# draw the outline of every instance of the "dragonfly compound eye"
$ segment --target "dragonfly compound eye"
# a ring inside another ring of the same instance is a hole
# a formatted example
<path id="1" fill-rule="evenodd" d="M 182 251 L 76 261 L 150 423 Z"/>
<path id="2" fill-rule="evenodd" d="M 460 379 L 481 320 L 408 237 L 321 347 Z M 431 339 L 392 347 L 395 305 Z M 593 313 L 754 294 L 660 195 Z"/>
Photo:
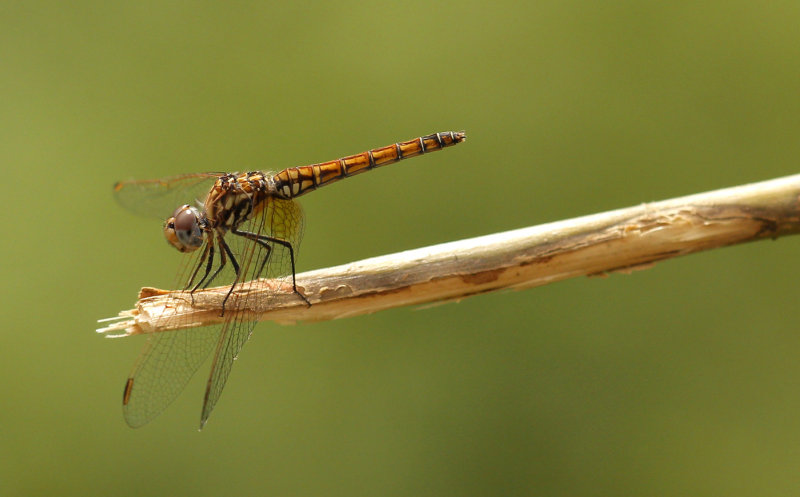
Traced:
<path id="1" fill-rule="evenodd" d="M 203 243 L 203 232 L 200 226 L 200 214 L 197 208 L 185 205 L 178 208 L 166 222 L 164 229 L 164 233 L 167 241 L 181 252 L 188 252 L 198 249 Z"/>

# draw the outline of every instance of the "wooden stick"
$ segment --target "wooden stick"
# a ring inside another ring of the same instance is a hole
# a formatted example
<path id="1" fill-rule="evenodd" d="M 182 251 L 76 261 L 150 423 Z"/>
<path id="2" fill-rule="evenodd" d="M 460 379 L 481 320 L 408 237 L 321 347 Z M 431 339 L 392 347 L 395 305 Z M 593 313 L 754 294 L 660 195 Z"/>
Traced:
<path id="1" fill-rule="evenodd" d="M 234 309 L 245 314 L 244 319 L 269 320 L 279 322 L 316 321 L 349 317 L 395 307 L 458 300 L 474 295 L 498 290 L 530 288 L 577 276 L 624 272 L 646 268 L 661 260 L 705 250 L 765 238 L 774 238 L 800 232 L 800 174 L 782 178 L 652 203 L 526 228 L 381 256 L 339 266 L 297 274 L 297 286 L 313 305 L 308 308 L 283 280 L 259 280 L 232 294 L 225 308 L 226 317 Z M 230 287 L 218 287 L 195 292 L 192 302 L 187 293 L 143 288 L 135 309 L 121 312 L 111 325 L 96 331 L 114 336 L 125 336 L 221 323 L 222 300 Z"/>

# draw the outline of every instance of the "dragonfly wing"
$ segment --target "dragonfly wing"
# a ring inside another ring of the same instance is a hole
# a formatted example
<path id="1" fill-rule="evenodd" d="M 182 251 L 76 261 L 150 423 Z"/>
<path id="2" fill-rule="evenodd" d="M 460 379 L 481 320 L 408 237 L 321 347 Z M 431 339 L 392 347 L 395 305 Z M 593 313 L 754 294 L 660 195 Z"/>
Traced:
<path id="1" fill-rule="evenodd" d="M 294 256 L 296 262 L 304 226 L 304 218 L 301 206 L 296 201 L 276 198 L 269 198 L 261 205 L 262 209 L 251 219 L 240 227 L 241 230 L 258 235 L 270 246 L 269 250 L 243 237 L 229 237 L 242 248 L 247 248 L 242 257 L 243 272 L 247 280 L 259 278 L 291 278 L 293 270 L 290 257 Z M 270 237 L 285 243 L 269 241 Z"/>
<path id="2" fill-rule="evenodd" d="M 237 291 L 238 297 L 229 299 L 224 312 L 228 318 L 223 326 L 208 379 L 201 418 L 201 428 L 205 425 L 221 394 L 231 370 L 234 361 L 249 338 L 257 322 L 243 320 L 240 313 L 236 313 L 236 307 L 253 307 L 248 301 L 253 292 Z M 290 252 L 286 246 L 279 243 L 266 242 L 269 248 L 245 237 L 231 234 L 226 238 L 231 244 L 239 262 L 241 271 L 237 290 L 246 290 L 258 277 L 285 278 L 287 284 L 291 284 L 292 270 Z M 302 234 L 303 226 L 303 215 L 300 206 L 295 201 L 271 198 L 267 200 L 260 211 L 240 227 L 242 231 L 285 241 L 291 245 L 295 258 Z M 269 307 L 269 302 L 258 302 L 259 306 Z"/>
<path id="3" fill-rule="evenodd" d="M 203 428 L 221 395 L 223 389 L 232 368 L 233 363 L 236 359 L 242 348 L 249 338 L 255 325 L 255 321 L 242 321 L 238 319 L 232 319 L 223 325 L 223 329 L 219 339 L 205 393 L 201 417 L 200 429 Z"/>
<path id="4" fill-rule="evenodd" d="M 204 361 L 218 341 L 220 326 L 154 333 L 148 336 L 148 341 L 141 353 L 126 384 L 123 400 L 123 414 L 128 425 L 135 428 L 146 424 L 159 414 L 179 395 L 195 372 Z"/>
<path id="5" fill-rule="evenodd" d="M 224 173 L 197 173 L 152 180 L 135 180 L 118 182 L 114 187 L 114 196 L 118 203 L 128 210 L 136 214 L 147 217 L 154 217 L 164 221 L 176 208 L 186 204 L 197 206 L 198 202 L 203 202 L 216 179 Z"/>

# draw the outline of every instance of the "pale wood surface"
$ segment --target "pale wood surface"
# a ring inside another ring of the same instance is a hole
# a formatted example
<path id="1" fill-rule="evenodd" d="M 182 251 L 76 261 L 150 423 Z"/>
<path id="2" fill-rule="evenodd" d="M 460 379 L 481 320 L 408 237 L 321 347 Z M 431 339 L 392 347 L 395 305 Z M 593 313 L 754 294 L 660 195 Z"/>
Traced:
<path id="1" fill-rule="evenodd" d="M 376 257 L 344 265 L 297 274 L 297 285 L 313 305 L 309 307 L 286 285 L 272 280 L 261 280 L 248 288 L 248 299 L 234 293 L 226 305 L 226 314 L 244 301 L 248 303 L 240 312 L 246 313 L 247 319 L 270 320 L 278 322 L 313 321 L 343 318 L 395 307 L 458 300 L 477 294 L 504 289 L 524 289 L 578 276 L 642 269 L 664 259 L 723 246 L 800 232 L 800 174 L 782 178 L 657 202 L 531 227 Z M 218 287 L 195 292 L 193 304 L 185 293 L 143 288 L 135 309 L 121 312 L 111 325 L 97 331 L 114 337 L 219 323 L 222 300 L 229 287 Z"/>

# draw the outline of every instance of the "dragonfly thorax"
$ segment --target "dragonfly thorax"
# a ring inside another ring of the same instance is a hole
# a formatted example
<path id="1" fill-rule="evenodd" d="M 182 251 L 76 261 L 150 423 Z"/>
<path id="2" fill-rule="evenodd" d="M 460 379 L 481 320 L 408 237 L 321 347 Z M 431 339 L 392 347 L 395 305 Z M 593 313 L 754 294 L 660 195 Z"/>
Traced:
<path id="1" fill-rule="evenodd" d="M 205 218 L 197 208 L 189 205 L 184 205 L 175 210 L 171 217 L 167 219 L 164 228 L 164 234 L 168 242 L 177 249 L 182 252 L 190 252 L 195 250 L 202 246 L 204 242 L 204 234 Z"/>
<path id="2" fill-rule="evenodd" d="M 201 224 L 204 220 L 205 224 L 200 226 L 207 231 L 215 231 L 223 235 L 230 230 L 234 230 L 257 214 L 264 206 L 265 201 L 277 195 L 273 179 L 269 174 L 258 171 L 238 174 L 231 173 L 220 177 L 211 189 L 203 205 L 203 216 Z"/>

